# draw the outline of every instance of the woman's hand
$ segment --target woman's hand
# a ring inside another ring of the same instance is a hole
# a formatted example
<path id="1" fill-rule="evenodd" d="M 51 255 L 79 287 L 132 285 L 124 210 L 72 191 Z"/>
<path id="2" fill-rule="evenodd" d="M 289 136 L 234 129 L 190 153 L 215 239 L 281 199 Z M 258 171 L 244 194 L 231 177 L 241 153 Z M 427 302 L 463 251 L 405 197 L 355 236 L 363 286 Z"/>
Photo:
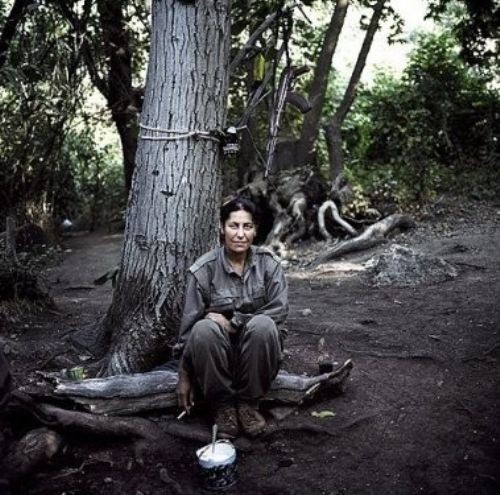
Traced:
<path id="1" fill-rule="evenodd" d="M 181 366 L 179 369 L 179 378 L 177 386 L 177 392 L 178 404 L 189 414 L 190 410 L 194 405 L 194 390 L 192 386 L 191 380 L 189 375 Z"/>
<path id="2" fill-rule="evenodd" d="M 228 333 L 235 333 L 236 329 L 232 327 L 229 320 L 223 315 L 221 313 L 209 312 L 208 312 L 205 317 L 206 318 L 211 320 L 218 324 L 222 329 Z"/>

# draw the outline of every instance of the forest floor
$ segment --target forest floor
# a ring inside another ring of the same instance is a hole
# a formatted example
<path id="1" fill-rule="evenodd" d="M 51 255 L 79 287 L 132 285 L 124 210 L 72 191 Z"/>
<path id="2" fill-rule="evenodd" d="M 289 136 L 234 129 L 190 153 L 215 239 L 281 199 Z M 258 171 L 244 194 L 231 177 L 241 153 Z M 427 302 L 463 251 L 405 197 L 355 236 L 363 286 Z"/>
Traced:
<path id="1" fill-rule="evenodd" d="M 463 207 L 433 212 L 413 230 L 392 236 L 389 244 L 323 265 L 314 271 L 292 266 L 288 271 L 291 310 L 284 368 L 297 373 L 317 373 L 318 341 L 324 337 L 324 349 L 338 364 L 351 357 L 355 363 L 344 395 L 301 406 L 295 414 L 332 431 L 332 435 L 306 431 L 280 432 L 250 441 L 250 447 L 238 453 L 239 483 L 225 492 L 231 494 L 500 494 L 500 205 L 475 203 Z M 66 239 L 61 263 L 44 272 L 57 306 L 57 311 L 26 314 L 12 319 L 3 336 L 16 382 L 22 383 L 38 369 L 61 369 L 70 358 L 84 362 L 92 358 L 85 345 L 110 302 L 112 290 L 109 284 L 94 287 L 92 281 L 118 262 L 121 235 L 75 234 Z M 36 473 L 12 490 L 15 494 L 127 494 L 205 493 L 200 484 L 194 452 L 201 443 L 174 438 L 161 450 L 146 455 L 143 466 L 137 463 L 127 441 L 67 436 L 67 447 Z M 402 287 L 372 285 L 366 277 L 363 263 L 374 254 L 386 251 L 392 241 L 443 258 L 458 268 L 458 276 L 446 282 Z M 298 260 L 326 248 L 322 242 L 295 250 Z M 24 432 L 15 425 L 4 421 L 5 437 L 11 440 Z M 335 415 L 321 419 L 310 414 L 315 411 L 331 411 Z"/>

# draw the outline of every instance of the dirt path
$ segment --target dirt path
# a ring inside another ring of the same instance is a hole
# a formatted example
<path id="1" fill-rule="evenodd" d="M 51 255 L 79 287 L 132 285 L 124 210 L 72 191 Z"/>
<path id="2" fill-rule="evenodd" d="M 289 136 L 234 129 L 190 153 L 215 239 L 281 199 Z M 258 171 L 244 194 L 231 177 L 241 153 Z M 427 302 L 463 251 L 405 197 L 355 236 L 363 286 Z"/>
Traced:
<path id="1" fill-rule="evenodd" d="M 298 414 L 329 429 L 335 436 L 303 432 L 281 433 L 253 442 L 249 452 L 239 452 L 239 483 L 226 494 L 500 494 L 500 216 L 497 208 L 490 208 L 479 218 L 428 223 L 394 240 L 445 258 L 456 265 L 460 275 L 448 282 L 404 288 L 372 286 L 363 276 L 361 263 L 374 253 L 366 253 L 323 266 L 320 273 L 294 269 L 289 272 L 291 309 L 285 368 L 298 372 L 317 372 L 318 340 L 324 337 L 325 349 L 336 362 L 352 356 L 356 364 L 345 395 L 301 408 Z M 198 443 L 175 440 L 159 453 L 149 455 L 142 466 L 136 463 L 127 444 L 112 444 L 102 439 L 72 439 L 66 452 L 17 490 L 19 494 L 126 494 L 205 493 L 200 488 L 193 454 Z M 48 272 L 60 313 L 39 315 L 14 324 L 11 360 L 19 380 L 54 352 L 63 351 L 69 343 L 77 348 L 72 357 L 89 357 L 82 345 L 110 302 L 111 286 L 91 288 L 92 280 L 112 266 L 119 259 L 120 237 L 80 236 L 68 240 L 68 251 L 62 264 Z M 311 418 L 311 411 L 331 410 L 336 416 L 325 419 Z M 165 481 L 165 468 L 175 483 Z"/>

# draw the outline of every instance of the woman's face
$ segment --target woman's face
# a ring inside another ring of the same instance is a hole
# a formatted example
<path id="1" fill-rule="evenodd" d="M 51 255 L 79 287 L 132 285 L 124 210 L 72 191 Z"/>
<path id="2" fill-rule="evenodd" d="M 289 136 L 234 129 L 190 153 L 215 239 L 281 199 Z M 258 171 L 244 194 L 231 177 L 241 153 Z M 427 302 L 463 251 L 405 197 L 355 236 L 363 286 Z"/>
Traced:
<path id="1" fill-rule="evenodd" d="M 230 215 L 222 227 L 222 233 L 224 237 L 224 245 L 228 251 L 237 254 L 245 253 L 250 247 L 256 235 L 256 226 L 250 213 L 243 210 L 239 210 L 230 213 Z"/>

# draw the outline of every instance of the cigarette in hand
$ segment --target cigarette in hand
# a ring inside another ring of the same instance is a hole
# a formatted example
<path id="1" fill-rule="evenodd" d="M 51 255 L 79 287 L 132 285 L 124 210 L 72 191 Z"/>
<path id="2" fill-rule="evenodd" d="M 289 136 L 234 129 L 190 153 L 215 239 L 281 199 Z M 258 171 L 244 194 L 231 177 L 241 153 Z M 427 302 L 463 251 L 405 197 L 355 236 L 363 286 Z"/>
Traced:
<path id="1" fill-rule="evenodd" d="M 177 417 L 177 420 L 181 420 L 187 413 L 187 410 L 182 411 Z"/>

